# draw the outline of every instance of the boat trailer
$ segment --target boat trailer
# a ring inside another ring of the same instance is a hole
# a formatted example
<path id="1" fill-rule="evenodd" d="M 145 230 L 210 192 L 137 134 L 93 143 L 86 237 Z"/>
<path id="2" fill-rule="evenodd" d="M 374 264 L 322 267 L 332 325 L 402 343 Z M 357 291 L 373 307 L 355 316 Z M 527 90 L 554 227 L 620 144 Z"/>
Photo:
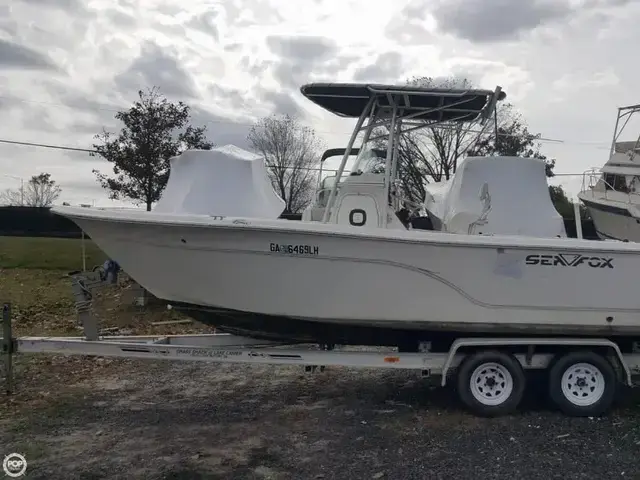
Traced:
<path id="1" fill-rule="evenodd" d="M 422 344 L 419 353 L 401 353 L 392 348 L 371 350 L 355 350 L 344 347 L 309 345 L 284 346 L 280 343 L 223 333 L 174 335 L 100 335 L 97 319 L 91 313 L 92 289 L 101 285 L 101 279 L 91 272 L 83 274 L 74 271 L 72 282 L 78 316 L 83 325 L 84 337 L 47 337 L 29 336 L 14 338 L 10 303 L 5 303 L 2 308 L 2 337 L 0 343 L 5 368 L 6 394 L 14 392 L 13 371 L 14 354 L 45 353 L 110 357 L 252 364 L 300 365 L 308 372 L 324 371 L 326 367 L 379 368 L 414 370 L 425 376 L 440 376 L 443 387 L 453 380 L 463 403 L 477 415 L 496 416 L 512 412 L 523 399 L 527 371 L 546 370 L 550 398 L 563 413 L 573 416 L 593 416 L 604 414 L 612 404 L 619 385 L 633 386 L 632 376 L 640 375 L 640 353 L 622 353 L 618 345 L 609 339 L 587 338 L 457 338 L 446 353 L 431 352 L 429 343 Z"/>

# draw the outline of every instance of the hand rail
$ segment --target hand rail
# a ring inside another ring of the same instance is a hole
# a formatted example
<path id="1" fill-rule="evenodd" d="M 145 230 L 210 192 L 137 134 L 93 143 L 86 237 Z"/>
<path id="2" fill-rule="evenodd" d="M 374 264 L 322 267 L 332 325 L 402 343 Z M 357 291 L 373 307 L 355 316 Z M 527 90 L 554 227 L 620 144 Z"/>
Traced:
<path id="1" fill-rule="evenodd" d="M 615 192 L 619 194 L 625 194 L 627 197 L 627 203 L 633 203 L 632 199 L 632 195 L 640 198 L 640 192 L 626 192 L 618 190 L 605 180 L 603 172 L 599 172 L 596 167 L 583 172 L 582 185 L 581 191 L 586 191 L 587 189 L 594 190 L 599 182 L 605 186 L 604 190 L 598 192 L 607 200 L 619 201 L 619 199 L 610 199 L 607 192 Z M 587 176 L 590 178 L 587 186 L 585 189 L 585 181 Z"/>

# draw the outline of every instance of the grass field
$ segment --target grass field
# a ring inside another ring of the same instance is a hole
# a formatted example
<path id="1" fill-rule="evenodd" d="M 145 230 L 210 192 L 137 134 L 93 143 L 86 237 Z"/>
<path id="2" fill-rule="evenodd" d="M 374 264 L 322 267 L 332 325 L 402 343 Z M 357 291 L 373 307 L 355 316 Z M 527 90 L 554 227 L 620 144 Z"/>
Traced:
<path id="1" fill-rule="evenodd" d="M 11 237 L 0 237 L 0 303 L 11 303 L 11 313 L 14 336 L 82 336 L 82 328 L 78 326 L 71 280 L 68 274 L 72 271 L 82 270 L 82 245 L 80 239 L 66 239 Z M 47 392 L 55 391 L 62 394 L 66 391 L 61 382 L 72 384 L 88 379 L 109 366 L 123 364 L 94 357 L 70 356 L 45 354 L 41 355 L 16 355 L 15 374 L 18 391 L 9 402 L 10 408 L 4 408 L 0 402 L 0 419 L 12 415 L 21 410 L 27 411 L 37 404 L 47 405 Z M 211 333 L 211 328 L 195 323 L 154 326 L 153 322 L 185 319 L 182 315 L 174 310 L 168 310 L 163 302 L 153 302 L 143 308 L 134 305 L 133 282 L 124 272 L 120 277 L 117 285 L 106 286 L 94 291 L 92 306 L 93 314 L 98 320 L 100 328 L 109 330 L 112 334 L 150 334 L 157 335 L 195 333 Z M 86 266 L 88 270 L 103 263 L 107 257 L 91 240 L 85 240 Z"/>
<path id="2" fill-rule="evenodd" d="M 14 322 L 17 332 L 32 333 L 30 326 L 43 328 L 46 333 L 61 334 L 73 327 L 72 317 L 74 313 L 74 305 L 68 272 L 82 269 L 82 241 L 78 239 L 69 239 L 30 237 L 0 237 L 0 302 L 10 302 L 12 306 Z M 106 257 L 91 240 L 85 240 L 86 265 L 88 269 L 103 262 Z"/>
<path id="3" fill-rule="evenodd" d="M 82 269 L 82 240 L 76 239 L 14 237 L 0 237 L 0 303 L 8 302 L 12 303 L 12 316 L 17 335 L 78 335 L 74 300 L 72 293 L 69 272 Z M 132 281 L 123 273 L 117 286 L 107 287 L 94 294 L 94 309 L 102 327 L 119 327 L 137 332 L 149 331 L 149 322 L 182 318 L 177 312 L 167 310 L 164 304 L 139 308 L 134 306 L 131 291 Z M 86 266 L 89 271 L 96 265 L 101 265 L 107 257 L 91 240 L 85 240 L 85 252 Z M 183 333 L 171 331 L 177 327 L 170 327 L 169 331 L 155 328 L 158 333 Z M 196 328 L 182 325 L 180 330 Z"/>
<path id="4" fill-rule="evenodd" d="M 0 237 L 0 268 L 14 268 L 69 271 L 82 269 L 82 241 L 78 239 L 29 237 Z M 85 255 L 87 268 L 91 269 L 95 265 L 103 263 L 107 257 L 91 240 L 85 239 Z"/>

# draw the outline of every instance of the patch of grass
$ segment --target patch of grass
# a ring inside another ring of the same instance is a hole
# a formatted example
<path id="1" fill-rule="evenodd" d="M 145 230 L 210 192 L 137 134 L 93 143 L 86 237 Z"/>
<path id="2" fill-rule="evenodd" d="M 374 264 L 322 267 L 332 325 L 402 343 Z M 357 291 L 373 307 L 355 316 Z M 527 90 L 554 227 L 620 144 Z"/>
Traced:
<path id="1" fill-rule="evenodd" d="M 11 302 L 15 331 L 16 335 L 32 334 L 32 330 L 43 328 L 49 334 L 75 334 L 75 311 L 69 272 L 82 269 L 82 241 L 78 239 L 69 239 L 34 237 L 0 237 L 0 302 Z M 88 269 L 105 261 L 106 255 L 90 240 L 85 240 L 85 256 Z"/>
<path id="2" fill-rule="evenodd" d="M 78 325 L 69 271 L 82 268 L 68 261 L 74 253 L 80 253 L 78 241 L 71 240 L 0 237 L 0 303 L 10 302 L 14 337 L 33 336 L 81 336 L 82 332 Z M 30 416 L 52 402 L 51 398 L 61 398 L 68 393 L 73 397 L 82 396 L 77 387 L 101 374 L 116 371 L 120 374 L 127 371 L 122 363 L 109 358 L 44 354 L 19 355 L 15 357 L 15 386 L 17 393 L 0 406 L 0 444 L 3 444 L 2 431 L 7 429 L 1 423 L 25 411 Z M 101 327 L 113 334 L 128 335 L 162 335 L 196 333 L 211 333 L 212 328 L 196 323 L 154 326 L 153 322 L 185 319 L 184 315 L 174 310 L 167 310 L 165 302 L 151 302 L 143 308 L 134 306 L 133 281 L 123 271 L 117 285 L 104 286 L 93 291 L 92 312 Z M 96 246 L 87 249 L 91 257 L 86 266 L 102 263 L 103 256 Z M 34 245 L 38 255 L 29 255 L 28 245 Z M 27 266 L 22 268 L 6 268 L 18 264 Z M 52 261 L 48 264 L 42 259 L 49 256 Z M 0 376 L 0 389 L 4 380 Z"/>
<path id="3" fill-rule="evenodd" d="M 52 270 L 20 269 L 2 269 L 0 273 L 0 303 L 11 302 L 11 313 L 15 336 L 29 335 L 39 335 L 41 330 L 46 335 L 63 335 L 76 334 L 75 308 L 70 279 L 64 271 Z"/>
<path id="4" fill-rule="evenodd" d="M 12 306 L 12 317 L 15 336 L 33 335 L 38 336 L 48 335 L 52 336 L 81 335 L 82 333 L 77 327 L 77 317 L 72 290 L 72 283 L 67 271 L 34 269 L 21 269 L 15 268 L 0 270 L 0 303 L 10 302 Z M 153 333 L 162 334 L 200 333 L 210 330 L 199 323 L 158 326 L 150 326 L 152 322 L 185 319 L 184 315 L 177 311 L 167 309 L 165 302 L 151 302 L 144 308 L 136 307 L 133 303 L 132 281 L 122 273 L 117 286 L 106 286 L 93 291 L 93 314 L 98 320 L 101 328 L 120 328 L 130 333 L 141 334 Z"/>
<path id="5" fill-rule="evenodd" d="M 58 270 L 67 272 L 82 269 L 82 240 L 78 239 L 49 238 L 37 237 L 12 237 L 0 236 L 0 268 L 6 269 L 17 268 L 25 269 Z M 102 263 L 108 258 L 96 245 L 93 241 L 85 238 L 85 254 L 87 270 Z"/>

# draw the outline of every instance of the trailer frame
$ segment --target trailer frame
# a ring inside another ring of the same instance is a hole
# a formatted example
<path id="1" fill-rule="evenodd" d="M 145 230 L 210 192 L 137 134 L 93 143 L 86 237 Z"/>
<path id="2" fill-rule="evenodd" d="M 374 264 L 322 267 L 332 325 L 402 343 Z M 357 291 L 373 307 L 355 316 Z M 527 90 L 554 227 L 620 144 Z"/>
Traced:
<path id="1" fill-rule="evenodd" d="M 441 376 L 440 386 L 445 387 L 449 379 L 463 363 L 480 355 L 509 355 L 523 371 L 549 369 L 564 352 L 595 352 L 609 362 L 615 370 L 617 382 L 633 387 L 632 377 L 640 374 L 640 353 L 623 353 L 616 343 L 606 338 L 550 338 L 528 337 L 494 338 L 457 338 L 446 353 L 430 352 L 430 342 L 421 343 L 419 352 L 399 352 L 389 346 L 386 350 L 352 350 L 325 345 L 298 344 L 293 347 L 269 340 L 262 340 L 225 333 L 170 335 L 101 335 L 95 318 L 91 313 L 92 288 L 102 286 L 94 273 L 81 274 L 75 271 L 72 277 L 78 317 L 83 327 L 84 336 L 68 337 L 27 336 L 14 338 L 10 303 L 4 303 L 2 310 L 3 335 L 0 339 L 0 351 L 4 358 L 7 395 L 13 393 L 15 386 L 13 379 L 13 356 L 22 353 L 41 353 L 163 360 L 303 366 L 306 372 L 324 371 L 326 367 L 376 368 L 399 369 L 419 371 L 422 376 Z M 476 413 L 493 415 L 488 408 L 476 408 Z"/>

